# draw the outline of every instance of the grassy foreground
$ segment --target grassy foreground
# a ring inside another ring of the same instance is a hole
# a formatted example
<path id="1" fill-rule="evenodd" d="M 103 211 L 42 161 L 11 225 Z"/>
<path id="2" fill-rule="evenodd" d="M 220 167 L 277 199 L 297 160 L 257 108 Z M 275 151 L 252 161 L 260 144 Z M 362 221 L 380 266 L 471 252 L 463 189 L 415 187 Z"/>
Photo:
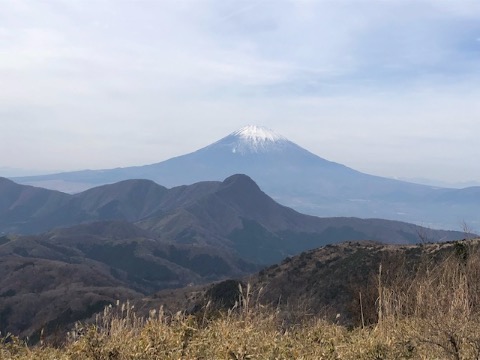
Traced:
<path id="1" fill-rule="evenodd" d="M 55 348 L 46 343 L 30 348 L 16 338 L 9 336 L 0 341 L 0 359 L 355 359 L 480 359 L 480 257 L 477 245 L 459 244 L 452 247 L 452 253 L 439 262 L 431 263 L 427 261 L 407 275 L 404 268 L 390 273 L 380 268 L 377 277 L 375 305 L 378 315 L 375 323 L 348 329 L 340 325 L 313 318 L 297 324 L 286 324 L 279 310 L 252 303 L 248 289 L 235 308 L 227 312 L 216 312 L 205 310 L 203 314 L 195 317 L 179 313 L 169 317 L 161 311 L 151 311 L 149 318 L 139 318 L 128 304 L 116 307 L 109 307 L 98 317 L 95 325 L 85 326 L 80 325 L 68 335 L 68 339 L 61 347 Z M 372 305 L 359 302 L 359 308 Z"/>
<path id="2" fill-rule="evenodd" d="M 72 339 L 63 347 L 58 349 L 47 346 L 40 346 L 29 349 L 20 340 L 1 345 L 0 359 L 411 359 L 415 358 L 430 359 L 444 359 L 448 355 L 442 348 L 431 343 L 419 341 L 419 328 L 408 322 L 377 326 L 373 328 L 348 330 L 342 326 L 329 324 L 320 320 L 286 329 L 278 321 L 274 313 L 269 314 L 257 312 L 246 317 L 238 314 L 221 317 L 202 325 L 192 318 L 179 315 L 169 320 L 159 316 L 152 316 L 147 321 L 133 317 L 127 318 L 110 317 L 106 326 L 89 327 L 78 339 Z M 106 316 L 110 316 L 110 310 L 106 310 Z"/>

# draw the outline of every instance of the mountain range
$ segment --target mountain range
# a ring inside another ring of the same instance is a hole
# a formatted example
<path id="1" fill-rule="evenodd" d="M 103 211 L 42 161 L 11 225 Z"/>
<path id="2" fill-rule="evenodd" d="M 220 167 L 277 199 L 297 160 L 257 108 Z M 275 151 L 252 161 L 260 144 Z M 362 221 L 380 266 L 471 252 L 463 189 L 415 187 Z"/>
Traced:
<path id="1" fill-rule="evenodd" d="M 162 241 L 199 246 L 212 246 L 234 252 L 244 259 L 253 263 L 264 264 L 272 263 L 304 250 L 339 241 L 368 239 L 390 243 L 416 243 L 422 237 L 437 241 L 457 239 L 463 236 L 461 232 L 433 230 L 402 222 L 373 219 L 345 218 L 322 218 L 301 214 L 276 202 L 261 190 L 257 184 L 247 175 L 232 175 L 221 182 L 209 181 L 168 189 L 149 180 L 127 180 L 117 183 L 96 187 L 74 195 L 18 184 L 6 179 L 0 179 L 0 233 L 33 234 L 49 231 L 57 227 L 65 227 L 92 222 L 116 220 L 134 223 L 140 228 L 153 233 Z"/>
<path id="2" fill-rule="evenodd" d="M 421 215 L 418 222 L 427 218 L 439 224 L 456 218 L 474 224 L 475 212 L 469 218 L 464 215 L 478 206 L 479 188 L 453 189 L 436 188 L 367 175 L 317 156 L 267 129 L 252 126 L 240 130 L 196 152 L 148 166 L 100 171 L 87 171 L 17 179 L 20 183 L 0 177 L 0 284 L 0 333 L 11 332 L 38 342 L 43 330 L 51 336 L 58 332 L 62 336 L 75 321 L 89 319 L 109 304 L 130 299 L 143 308 L 174 303 L 193 309 L 203 305 L 197 301 L 201 295 L 207 300 L 218 295 L 221 299 L 239 284 L 230 280 L 211 286 L 203 284 L 230 278 L 243 278 L 264 268 L 248 279 L 255 287 L 266 289 L 262 301 L 292 304 L 300 300 L 316 311 L 329 307 L 348 314 L 349 304 L 354 302 L 355 283 L 362 283 L 388 254 L 400 247 L 378 243 L 399 244 L 405 253 L 417 253 L 418 248 L 407 244 L 450 241 L 466 237 L 465 232 L 438 230 L 401 221 L 380 219 Z M 320 217 L 303 214 L 276 201 L 325 215 L 344 213 L 363 217 Z M 89 189 L 69 193 L 25 184 L 83 187 Z M 361 245 L 337 244 L 346 241 L 363 241 Z M 425 244 L 421 249 L 431 253 L 434 247 Z"/>
<path id="3" fill-rule="evenodd" d="M 140 299 L 153 292 L 233 277 L 241 277 L 306 250 L 347 240 L 373 240 L 391 243 L 411 243 L 460 239 L 465 235 L 461 232 L 434 230 L 398 221 L 341 217 L 333 218 L 321 218 L 303 214 L 279 204 L 262 191 L 250 177 L 238 173 L 220 181 L 208 181 L 168 189 L 149 180 L 127 180 L 97 187 L 73 195 L 16 183 L 0 177 L 0 244 L 0 298 L 0 330 L 38 339 L 42 327 L 50 332 L 63 331 L 66 325 L 91 316 L 116 300 Z"/>
<path id="4" fill-rule="evenodd" d="M 437 228 L 459 229 L 464 222 L 474 229 L 479 226 L 478 214 L 480 210 L 480 186 L 461 189 L 439 188 L 365 174 L 340 164 L 326 160 L 306 150 L 282 136 L 268 129 L 256 126 L 247 126 L 195 152 L 150 165 L 101 170 L 89 170 L 37 176 L 13 178 L 19 183 L 73 192 L 105 184 L 131 179 L 148 179 L 167 187 L 172 187 L 210 180 L 220 181 L 234 173 L 243 173 L 255 180 L 263 190 L 280 203 L 305 213 L 321 216 L 352 216 L 364 218 L 380 218 L 405 221 Z"/>
<path id="5" fill-rule="evenodd" d="M 383 287 L 399 287 L 406 293 L 424 276 L 430 273 L 438 273 L 439 264 L 444 263 L 461 267 L 464 272 L 466 267 L 478 268 L 478 254 L 480 238 L 459 241 L 411 245 L 383 244 L 371 241 L 349 242 L 328 245 L 299 254 L 267 267 L 256 273 L 248 276 L 189 288 L 159 291 L 151 296 L 138 300 L 138 307 L 151 309 L 163 306 L 166 311 L 175 312 L 186 308 L 191 312 L 199 311 L 200 316 L 205 316 L 205 308 L 214 310 L 230 308 L 242 297 L 249 293 L 250 306 L 272 306 L 285 323 L 297 323 L 317 317 L 352 327 L 378 323 L 379 280 Z M 241 293 L 239 286 L 244 289 Z"/>

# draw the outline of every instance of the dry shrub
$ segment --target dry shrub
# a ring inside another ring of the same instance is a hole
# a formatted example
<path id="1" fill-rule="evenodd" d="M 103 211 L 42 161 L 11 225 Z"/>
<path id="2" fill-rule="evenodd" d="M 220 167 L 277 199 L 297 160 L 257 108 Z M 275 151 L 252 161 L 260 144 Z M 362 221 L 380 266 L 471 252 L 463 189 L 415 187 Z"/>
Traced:
<path id="1" fill-rule="evenodd" d="M 344 327 L 316 319 L 293 326 L 285 326 L 277 310 L 262 306 L 253 299 L 248 286 L 240 290 L 241 296 L 235 307 L 211 319 L 191 316 L 181 313 L 167 315 L 162 311 L 152 311 L 148 318 L 138 318 L 129 304 L 106 308 L 94 325 L 83 327 L 80 323 L 70 335 L 70 339 L 61 350 L 43 346 L 30 349 L 23 344 L 17 344 L 13 350 L 7 353 L 5 345 L 0 346 L 1 359 L 93 359 L 97 360 L 120 359 L 252 359 L 397 359 L 402 357 L 406 350 L 403 344 L 386 342 L 384 337 L 374 333 L 374 329 L 357 329 L 350 331 Z"/>
<path id="2" fill-rule="evenodd" d="M 377 296 L 372 302 L 377 309 L 378 323 L 371 326 L 359 327 L 351 329 L 317 318 L 308 319 L 301 323 L 286 324 L 280 310 L 264 306 L 257 301 L 259 294 L 253 293 L 248 285 L 239 290 L 240 297 L 232 308 L 210 317 L 208 307 L 195 316 L 183 313 L 167 314 L 161 309 L 151 312 L 147 318 L 138 317 L 129 303 L 106 308 L 94 325 L 78 325 L 62 348 L 56 349 L 45 345 L 29 348 L 17 338 L 3 339 L 0 343 L 0 359 L 93 359 L 97 360 L 126 359 L 345 359 L 475 359 L 480 359 L 480 303 L 479 299 L 480 273 L 480 257 L 476 243 L 459 243 L 451 246 L 451 252 L 439 261 L 427 257 L 413 272 L 408 263 L 401 265 L 403 261 L 385 263 L 373 282 Z"/>
<path id="3" fill-rule="evenodd" d="M 427 258 L 413 274 L 405 277 L 395 276 L 383 280 L 381 268 L 378 275 L 379 292 L 377 305 L 379 317 L 378 328 L 388 332 L 402 327 L 403 337 L 408 337 L 420 347 L 439 349 L 441 358 L 464 359 L 480 359 L 480 254 L 477 242 L 456 242 L 442 260 L 434 263 Z"/>

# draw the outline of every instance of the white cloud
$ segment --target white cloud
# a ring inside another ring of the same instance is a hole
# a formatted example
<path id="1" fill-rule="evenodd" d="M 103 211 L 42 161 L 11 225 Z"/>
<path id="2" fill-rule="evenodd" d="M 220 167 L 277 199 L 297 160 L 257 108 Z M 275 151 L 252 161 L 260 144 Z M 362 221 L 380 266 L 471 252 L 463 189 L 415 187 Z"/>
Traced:
<path id="1" fill-rule="evenodd" d="M 275 129 L 322 156 L 368 171 L 393 175 L 398 163 L 408 163 L 397 176 L 430 176 L 426 171 L 446 179 L 464 176 L 448 170 L 448 165 L 441 166 L 439 158 L 447 159 L 450 165 L 473 172 L 465 154 L 477 154 L 480 146 L 467 140 L 480 131 L 478 101 L 480 77 L 478 38 L 480 31 L 480 6 L 477 1 L 419 0 L 363 1 L 181 1 L 141 2 L 127 1 L 63 2 L 7 1 L 0 3 L 0 110 L 2 129 L 0 133 L 0 166 L 28 168 L 96 168 L 149 163 L 194 150 L 247 123 L 260 123 Z M 11 148 L 17 149 L 15 159 L 8 155 Z M 480 179 L 480 172 L 467 177 Z"/>

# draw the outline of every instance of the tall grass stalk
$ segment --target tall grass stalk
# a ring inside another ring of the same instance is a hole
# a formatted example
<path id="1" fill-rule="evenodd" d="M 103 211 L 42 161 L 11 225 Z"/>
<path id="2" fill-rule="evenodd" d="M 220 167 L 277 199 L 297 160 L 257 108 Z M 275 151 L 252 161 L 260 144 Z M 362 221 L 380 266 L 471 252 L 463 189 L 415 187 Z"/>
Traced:
<path id="1" fill-rule="evenodd" d="M 394 329 L 399 329 L 400 324 L 409 328 L 401 330 L 421 347 L 436 347 L 443 352 L 443 358 L 462 359 L 480 359 L 480 255 L 477 246 L 472 246 L 465 242 L 458 242 L 453 247 L 453 251 L 441 261 L 433 265 L 429 263 L 408 278 L 400 279 L 396 278 L 379 280 L 378 324 L 377 328 L 382 331 L 390 331 Z"/>

